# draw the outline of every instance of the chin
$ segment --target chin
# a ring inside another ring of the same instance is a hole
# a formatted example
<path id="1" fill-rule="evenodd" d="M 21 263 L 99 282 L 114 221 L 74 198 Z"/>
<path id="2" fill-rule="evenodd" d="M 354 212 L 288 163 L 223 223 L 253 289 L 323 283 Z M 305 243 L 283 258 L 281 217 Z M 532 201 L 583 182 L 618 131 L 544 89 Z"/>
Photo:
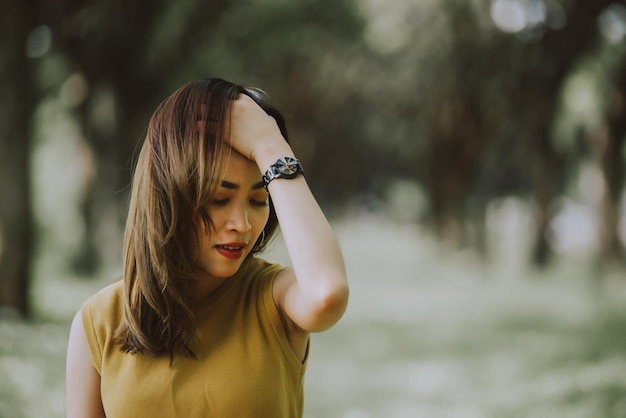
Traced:
<path id="1" fill-rule="evenodd" d="M 242 262 L 238 262 L 236 265 L 224 266 L 220 268 L 216 268 L 208 269 L 208 273 L 212 276 L 221 279 L 226 279 L 236 274 L 242 266 Z"/>

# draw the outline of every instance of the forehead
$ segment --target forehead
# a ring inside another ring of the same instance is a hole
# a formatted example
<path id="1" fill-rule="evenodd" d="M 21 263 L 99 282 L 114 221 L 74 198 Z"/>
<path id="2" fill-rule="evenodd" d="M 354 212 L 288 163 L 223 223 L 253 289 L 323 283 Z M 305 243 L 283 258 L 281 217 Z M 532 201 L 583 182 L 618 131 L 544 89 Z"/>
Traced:
<path id="1" fill-rule="evenodd" d="M 256 163 L 244 157 L 240 154 L 233 150 L 227 160 L 226 169 L 224 175 L 224 181 L 248 188 L 258 185 L 262 177 L 261 173 Z"/>

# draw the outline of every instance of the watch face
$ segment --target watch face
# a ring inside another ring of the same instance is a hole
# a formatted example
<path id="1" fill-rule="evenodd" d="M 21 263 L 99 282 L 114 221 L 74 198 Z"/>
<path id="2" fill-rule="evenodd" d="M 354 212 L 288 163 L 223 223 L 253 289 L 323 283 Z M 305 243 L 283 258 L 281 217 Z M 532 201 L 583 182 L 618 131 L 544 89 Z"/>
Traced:
<path id="1" fill-rule="evenodd" d="M 276 163 L 272 164 L 263 176 L 263 180 L 265 187 L 273 180 L 277 178 L 285 178 L 290 179 L 298 176 L 298 174 L 303 173 L 302 167 L 298 160 L 294 158 L 288 157 L 284 157 L 277 160 Z"/>
<path id="2" fill-rule="evenodd" d="M 284 175 L 291 175 L 297 172 L 298 166 L 297 168 L 297 163 L 294 162 L 289 160 L 284 160 L 282 159 L 277 162 L 277 167 L 276 167 L 278 172 Z"/>
<path id="3" fill-rule="evenodd" d="M 294 174 L 297 170 L 297 166 L 294 164 L 289 164 L 287 165 L 286 165 L 281 168 L 281 172 L 288 175 Z"/>

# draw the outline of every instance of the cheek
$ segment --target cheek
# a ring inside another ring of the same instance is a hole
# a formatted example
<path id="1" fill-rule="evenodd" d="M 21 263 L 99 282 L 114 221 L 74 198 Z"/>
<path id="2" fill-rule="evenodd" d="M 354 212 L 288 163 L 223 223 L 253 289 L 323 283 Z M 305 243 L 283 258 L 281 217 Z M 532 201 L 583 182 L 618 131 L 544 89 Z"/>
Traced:
<path id="1" fill-rule="evenodd" d="M 254 230 L 255 230 L 260 234 L 264 228 L 269 218 L 269 207 L 262 209 L 258 211 L 258 212 L 251 216 L 251 222 Z"/>
<path id="2" fill-rule="evenodd" d="M 208 231 L 204 228 L 200 228 L 198 234 L 197 241 L 194 240 L 192 245 L 194 256 L 194 262 L 198 265 L 203 265 L 204 255 L 207 251 L 212 245 L 210 240 L 208 237 Z"/>
<path id="3" fill-rule="evenodd" d="M 220 230 L 222 226 L 226 223 L 229 217 L 228 210 L 225 208 L 212 208 L 208 211 L 211 221 L 211 225 L 205 230 L 205 234 L 210 235 Z"/>

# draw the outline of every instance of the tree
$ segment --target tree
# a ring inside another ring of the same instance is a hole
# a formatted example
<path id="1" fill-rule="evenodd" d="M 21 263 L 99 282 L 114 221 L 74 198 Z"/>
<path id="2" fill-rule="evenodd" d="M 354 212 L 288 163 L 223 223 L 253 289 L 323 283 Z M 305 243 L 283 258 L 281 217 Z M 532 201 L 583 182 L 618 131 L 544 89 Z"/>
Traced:
<path id="1" fill-rule="evenodd" d="M 624 187 L 624 143 L 626 139 L 626 58 L 622 57 L 618 65 L 617 70 L 610 83 L 608 98 L 605 113 L 605 123 L 590 139 L 593 154 L 598 162 L 602 173 L 603 185 L 601 195 L 598 238 L 599 245 L 597 257 L 597 261 L 600 267 L 622 267 L 624 262 L 624 249 L 619 236 L 619 229 L 621 213 L 621 199 Z"/>
<path id="2" fill-rule="evenodd" d="M 527 45 L 523 54 L 520 68 L 516 75 L 520 82 L 512 97 L 517 98 L 521 104 L 519 112 L 529 139 L 532 172 L 535 208 L 535 241 L 532 258 L 534 263 L 541 266 L 546 265 L 550 257 L 550 248 L 547 242 L 548 229 L 554 214 L 552 208 L 555 198 L 562 192 L 565 181 L 563 166 L 563 160 L 554 147 L 551 132 L 555 117 L 559 95 L 570 72 L 581 58 L 589 53 L 599 35 L 597 29 L 597 17 L 613 1 L 603 0 L 602 1 L 570 3 L 566 11 L 566 23 L 563 28 L 546 31 L 539 42 Z"/>
<path id="3" fill-rule="evenodd" d="M 32 115 L 37 99 L 37 92 L 31 81 L 32 64 L 25 52 L 28 37 L 35 26 L 36 19 L 33 11 L 28 2 L 4 2 L 0 14 L 0 86 L 0 138 L 0 306 L 7 306 L 15 309 L 26 317 L 30 309 L 28 294 L 31 277 L 31 256 L 33 252 L 33 221 L 31 204 L 30 147 Z"/>
<path id="4" fill-rule="evenodd" d="M 99 230 L 106 229 L 121 242 L 122 226 L 125 217 L 128 187 L 130 180 L 133 153 L 147 125 L 150 114 L 160 99 L 165 96 L 197 48 L 196 41 L 208 35 L 226 5 L 224 1 L 167 3 L 163 1 L 142 2 L 106 1 L 99 0 L 79 1 L 67 0 L 60 7 L 47 10 L 48 22 L 58 39 L 58 49 L 86 82 L 89 90 L 84 102 L 76 109 L 87 143 L 95 157 L 95 174 L 85 189 L 81 206 L 85 227 L 84 242 L 74 260 L 74 267 L 85 273 L 93 273 L 100 267 L 102 251 L 96 238 Z M 159 38 L 164 24 L 171 37 Z M 173 15 L 180 21 L 172 20 Z M 103 102 L 109 104 L 103 108 Z"/>

